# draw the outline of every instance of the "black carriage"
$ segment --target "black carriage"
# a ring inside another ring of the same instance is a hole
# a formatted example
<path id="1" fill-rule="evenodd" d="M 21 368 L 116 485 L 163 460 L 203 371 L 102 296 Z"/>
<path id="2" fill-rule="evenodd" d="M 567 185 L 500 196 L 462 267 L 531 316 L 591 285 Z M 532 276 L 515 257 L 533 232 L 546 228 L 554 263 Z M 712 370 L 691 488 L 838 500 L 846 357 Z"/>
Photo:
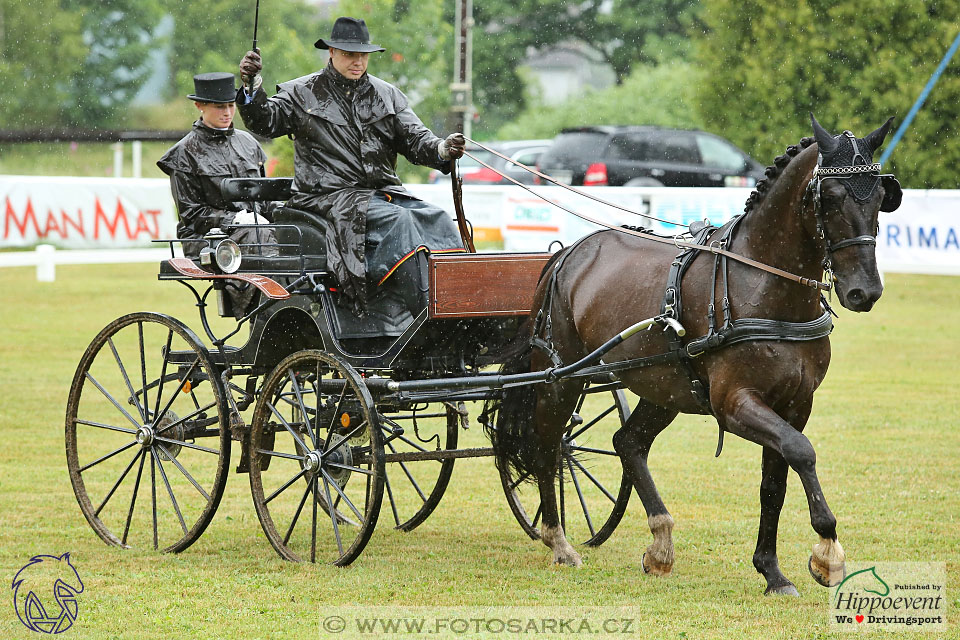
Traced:
<path id="1" fill-rule="evenodd" d="M 458 448 L 459 431 L 470 426 L 469 407 L 483 406 L 477 420 L 491 426 L 499 395 L 505 385 L 545 381 L 546 374 L 503 376 L 495 370 L 522 320 L 529 314 L 536 284 L 550 254 L 473 253 L 431 256 L 429 307 L 414 318 L 389 290 L 370 300 L 368 313 L 360 319 L 339 301 L 336 283 L 327 268 L 322 223 L 302 212 L 283 208 L 272 225 L 278 243 L 272 248 L 211 242 L 198 261 L 173 256 L 160 265 L 159 280 L 183 283 L 195 297 L 205 340 L 180 321 L 162 313 L 138 312 L 117 318 L 99 333 L 82 356 L 70 392 L 65 422 L 68 469 L 80 507 L 95 532 L 108 544 L 183 551 L 202 534 L 220 504 L 231 463 L 232 440 L 240 444 L 237 472 L 248 474 L 256 511 L 269 541 L 283 558 L 349 564 L 361 553 L 376 525 L 385 496 L 393 526 L 411 531 L 434 511 L 448 485 L 456 458 L 491 456 L 491 448 Z M 625 512 L 631 488 L 609 439 L 630 414 L 621 385 L 593 359 L 577 366 L 586 386 L 567 428 L 557 477 L 563 526 L 571 540 L 597 546 L 610 536 Z M 509 506 L 526 533 L 536 539 L 540 514 L 538 489 L 503 467 L 499 472 Z M 279 200 L 289 190 L 290 180 L 232 179 L 224 187 L 236 200 Z M 257 292 L 248 308 L 236 310 L 227 287 L 253 287 Z M 220 316 L 238 320 L 235 329 L 218 336 L 212 325 L 211 308 Z"/>

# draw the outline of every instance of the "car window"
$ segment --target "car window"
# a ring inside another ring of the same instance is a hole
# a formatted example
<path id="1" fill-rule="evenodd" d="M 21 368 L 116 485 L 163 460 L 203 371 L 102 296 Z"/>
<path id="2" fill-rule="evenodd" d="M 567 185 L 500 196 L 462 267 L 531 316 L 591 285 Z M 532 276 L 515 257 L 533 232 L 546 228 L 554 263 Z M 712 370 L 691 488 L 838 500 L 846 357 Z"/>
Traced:
<path id="1" fill-rule="evenodd" d="M 694 140 L 692 136 L 680 133 L 667 133 L 657 137 L 656 149 L 651 152 L 651 160 L 659 160 L 672 163 L 699 164 L 699 154 Z"/>
<path id="2" fill-rule="evenodd" d="M 512 159 L 529 167 L 534 167 L 538 159 L 544 150 L 541 148 L 523 150 L 518 153 L 512 155 Z M 527 174 L 526 170 L 511 163 L 505 163 L 505 168 L 508 172 L 522 174 Z"/>
<path id="3" fill-rule="evenodd" d="M 549 150 L 545 153 L 544 157 L 567 160 L 579 160 L 586 157 L 598 157 L 605 145 L 606 137 L 605 133 L 594 131 L 577 131 L 559 135 Z"/>
<path id="4" fill-rule="evenodd" d="M 746 164 L 743 154 L 734 146 L 722 140 L 709 136 L 697 135 L 697 143 L 704 165 L 721 169 L 732 172 L 740 172 L 744 171 Z"/>
<path id="5" fill-rule="evenodd" d="M 649 137 L 642 134 L 626 134 L 613 137 L 606 153 L 609 158 L 637 161 L 649 161 L 663 158 L 655 158 L 649 142 Z"/>

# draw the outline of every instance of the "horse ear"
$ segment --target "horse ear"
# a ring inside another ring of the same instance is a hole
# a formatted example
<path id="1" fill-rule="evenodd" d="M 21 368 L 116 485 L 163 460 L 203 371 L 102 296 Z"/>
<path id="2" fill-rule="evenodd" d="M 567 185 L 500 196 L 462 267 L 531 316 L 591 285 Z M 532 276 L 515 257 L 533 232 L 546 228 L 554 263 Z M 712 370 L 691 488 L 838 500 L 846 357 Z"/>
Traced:
<path id="1" fill-rule="evenodd" d="M 883 142 L 886 136 L 894 118 L 890 117 L 883 125 L 863 138 L 863 140 L 869 147 L 871 151 L 871 154 L 879 148 Z"/>
<path id="2" fill-rule="evenodd" d="M 815 137 L 821 154 L 825 154 L 834 150 L 838 145 L 838 144 L 833 135 L 823 128 L 818 122 L 812 112 L 810 112 L 811 120 Z"/>
<path id="3" fill-rule="evenodd" d="M 66 560 L 69 564 L 70 556 L 70 554 L 71 553 L 67 552 L 63 554 L 58 558 L 62 561 Z"/>

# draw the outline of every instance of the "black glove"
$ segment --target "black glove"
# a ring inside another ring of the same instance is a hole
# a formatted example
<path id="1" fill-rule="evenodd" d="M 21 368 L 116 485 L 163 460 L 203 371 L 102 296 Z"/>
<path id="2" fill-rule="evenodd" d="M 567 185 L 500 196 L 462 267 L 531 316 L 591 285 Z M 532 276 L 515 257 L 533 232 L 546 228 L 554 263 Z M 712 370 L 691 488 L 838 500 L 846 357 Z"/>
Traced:
<path id="1" fill-rule="evenodd" d="M 262 68 L 262 60 L 258 49 L 252 51 L 248 51 L 242 60 L 239 65 L 241 81 L 248 90 L 250 94 L 254 93 L 262 84 L 262 79 L 260 75 Z"/>
<path id="2" fill-rule="evenodd" d="M 441 160 L 460 159 L 463 155 L 466 142 L 462 133 L 453 133 L 440 143 L 438 150 Z"/>

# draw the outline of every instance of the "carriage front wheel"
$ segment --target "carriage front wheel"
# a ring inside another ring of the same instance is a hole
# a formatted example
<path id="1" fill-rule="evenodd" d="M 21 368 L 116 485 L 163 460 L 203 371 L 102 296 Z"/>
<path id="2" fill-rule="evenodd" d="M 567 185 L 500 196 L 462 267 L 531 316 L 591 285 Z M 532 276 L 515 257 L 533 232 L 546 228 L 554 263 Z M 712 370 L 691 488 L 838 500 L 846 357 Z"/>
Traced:
<path id="1" fill-rule="evenodd" d="M 590 546 L 598 546 L 608 539 L 624 516 L 631 494 L 632 485 L 612 445 L 612 436 L 626 421 L 630 414 L 630 409 L 623 391 L 610 386 L 607 382 L 596 381 L 587 385 L 578 400 L 576 409 L 563 434 L 560 466 L 555 478 L 561 524 L 568 540 Z M 517 478 L 513 469 L 500 469 L 501 483 L 511 511 L 525 532 L 533 539 L 538 539 L 542 509 L 537 485 L 527 476 Z"/>
<path id="2" fill-rule="evenodd" d="M 148 547 L 174 552 L 183 551 L 199 537 L 212 519 L 221 499 L 229 470 L 230 446 L 225 392 L 207 351 L 196 335 L 176 319 L 162 314 L 143 312 L 122 316 L 105 327 L 93 340 L 80 360 L 68 397 L 65 430 L 67 465 L 78 504 L 95 533 L 109 544 L 122 547 Z"/>
<path id="3" fill-rule="evenodd" d="M 361 376 L 350 365 L 326 351 L 308 350 L 295 353 L 281 361 L 265 380 L 255 409 L 249 442 L 250 480 L 254 505 L 266 536 L 281 557 L 291 561 L 327 562 L 340 566 L 348 565 L 362 552 L 376 525 L 384 490 L 384 453 L 379 420 L 370 394 Z"/>

